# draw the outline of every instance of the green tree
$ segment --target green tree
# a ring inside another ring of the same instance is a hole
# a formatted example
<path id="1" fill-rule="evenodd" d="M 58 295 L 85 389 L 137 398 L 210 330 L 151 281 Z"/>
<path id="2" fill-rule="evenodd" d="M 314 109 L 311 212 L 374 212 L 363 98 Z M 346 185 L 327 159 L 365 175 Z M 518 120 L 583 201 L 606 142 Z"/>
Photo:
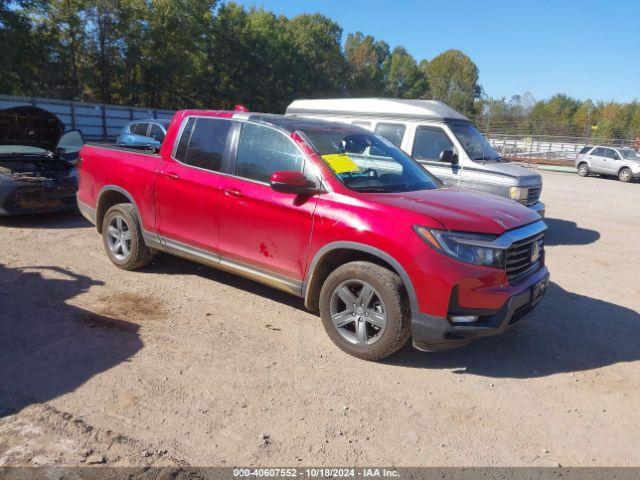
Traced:
<path id="1" fill-rule="evenodd" d="M 41 85 L 43 95 L 73 99 L 83 99 L 83 85 L 88 75 L 92 73 L 87 70 L 87 53 L 86 18 L 84 14 L 86 4 L 85 0 L 51 0 L 33 12 L 33 18 L 36 25 L 40 25 L 41 42 L 43 53 L 46 57 L 46 69 L 47 73 L 42 79 Z"/>
<path id="2" fill-rule="evenodd" d="M 296 77 L 294 93 L 298 96 L 333 96 L 345 90 L 344 73 L 346 69 L 346 63 L 341 48 L 342 28 L 334 21 L 319 14 L 312 15 L 300 15 L 287 22 L 287 29 L 291 36 L 293 51 L 292 58 Z"/>
<path id="3" fill-rule="evenodd" d="M 385 94 L 386 78 L 384 67 L 387 63 L 390 52 L 389 45 L 383 41 L 377 41 L 370 35 L 365 36 L 360 31 L 347 36 L 344 53 L 348 72 L 348 90 L 350 95 L 359 96 L 381 96 Z"/>
<path id="4" fill-rule="evenodd" d="M 3 53 L 0 57 L 0 92 L 17 95 L 36 95 L 42 93 L 41 76 L 47 63 L 46 55 L 42 45 L 45 36 L 42 28 L 35 25 L 30 14 L 34 11 L 43 9 L 42 2 L 28 0 L 14 1 L 0 0 L 0 44 L 3 48 Z"/>
<path id="5" fill-rule="evenodd" d="M 118 14 L 117 33 L 119 40 L 119 52 L 121 67 L 115 87 L 115 100 L 119 103 L 131 105 L 140 105 L 145 94 L 145 86 L 143 76 L 143 55 L 148 37 L 148 9 L 146 0 L 121 0 L 120 8 Z"/>
<path id="6" fill-rule="evenodd" d="M 576 135 L 573 120 L 580 105 L 579 101 L 563 94 L 558 94 L 545 101 L 540 101 L 535 104 L 531 111 L 530 120 L 539 132 L 548 134 L 561 135 Z"/>
<path id="7" fill-rule="evenodd" d="M 597 125 L 599 112 L 594 103 L 590 100 L 581 102 L 572 117 L 571 121 L 577 135 L 582 136 L 582 135 L 587 136 L 591 135 L 592 129 L 594 125 Z"/>
<path id="8" fill-rule="evenodd" d="M 111 103 L 117 75 L 121 73 L 121 59 L 119 50 L 118 13 L 120 5 L 119 0 L 94 0 L 87 3 L 83 12 L 87 22 L 86 29 L 88 43 L 87 47 L 89 68 L 94 72 L 89 78 L 87 83 L 94 99 L 104 103 Z"/>
<path id="9" fill-rule="evenodd" d="M 253 110 L 269 111 L 272 105 L 281 105 L 290 96 L 295 74 L 289 57 L 293 54 L 291 33 L 287 31 L 286 19 L 260 9 L 246 10 L 237 4 L 231 3 L 220 7 L 212 29 L 211 59 L 216 70 L 213 74 L 212 85 L 216 93 L 215 100 L 221 107 L 230 108 L 235 104 L 241 103 Z"/>
<path id="10" fill-rule="evenodd" d="M 184 108 L 188 106 L 201 106 L 203 97 L 199 92 L 204 87 L 202 78 L 206 70 L 204 66 L 206 59 L 205 38 L 211 27 L 216 0 L 150 0 L 147 26 L 148 30 L 142 56 L 143 81 L 145 85 L 144 101 L 148 106 L 170 108 Z"/>
<path id="11" fill-rule="evenodd" d="M 479 72 L 477 67 L 470 58 L 459 50 L 447 50 L 434 58 L 428 65 L 427 70 L 430 92 L 433 99 L 442 101 L 457 110 L 468 116 L 472 117 L 475 113 L 474 100 L 480 96 L 481 90 L 479 83 Z"/>
<path id="12" fill-rule="evenodd" d="M 396 47 L 387 59 L 386 69 L 386 91 L 388 95 L 398 98 L 421 98 L 425 96 L 427 92 L 427 83 L 425 75 L 422 73 L 415 60 L 403 47 Z"/>

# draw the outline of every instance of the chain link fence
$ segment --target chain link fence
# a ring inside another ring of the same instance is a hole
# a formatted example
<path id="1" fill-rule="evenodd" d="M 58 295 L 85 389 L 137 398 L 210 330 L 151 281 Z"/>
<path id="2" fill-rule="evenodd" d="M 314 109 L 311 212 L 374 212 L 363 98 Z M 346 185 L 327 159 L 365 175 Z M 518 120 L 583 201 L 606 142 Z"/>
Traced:
<path id="1" fill-rule="evenodd" d="M 586 146 L 601 145 L 622 148 L 633 148 L 637 149 L 640 144 L 640 139 L 620 138 L 606 139 L 589 137 L 549 135 L 535 135 L 504 133 L 490 131 L 483 133 L 491 144 L 506 160 L 531 163 L 543 163 L 555 165 L 572 165 L 577 153 Z"/>

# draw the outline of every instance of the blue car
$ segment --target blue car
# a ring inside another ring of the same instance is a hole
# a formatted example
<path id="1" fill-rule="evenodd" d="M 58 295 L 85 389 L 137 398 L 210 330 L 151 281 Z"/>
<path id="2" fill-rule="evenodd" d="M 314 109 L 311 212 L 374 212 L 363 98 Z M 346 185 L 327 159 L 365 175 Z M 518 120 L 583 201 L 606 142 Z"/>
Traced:
<path id="1" fill-rule="evenodd" d="M 155 119 L 140 119 L 132 121 L 126 125 L 116 139 L 116 144 L 125 146 L 142 148 L 149 147 L 159 147 L 164 139 L 170 120 L 162 119 Z"/>

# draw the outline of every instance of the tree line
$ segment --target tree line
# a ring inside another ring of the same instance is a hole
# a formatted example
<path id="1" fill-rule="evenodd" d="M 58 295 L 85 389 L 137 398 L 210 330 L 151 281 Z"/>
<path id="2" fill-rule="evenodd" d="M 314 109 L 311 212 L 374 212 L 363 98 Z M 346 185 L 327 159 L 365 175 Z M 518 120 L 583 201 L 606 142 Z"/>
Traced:
<path id="1" fill-rule="evenodd" d="M 557 94 L 546 100 L 536 101 L 529 92 L 522 95 L 515 95 L 510 100 L 485 98 L 477 100 L 477 122 L 484 131 L 528 135 L 547 135 L 577 137 L 585 137 L 593 139 L 633 139 L 640 135 L 640 104 L 637 100 L 628 103 L 606 102 L 595 102 L 591 100 L 579 100 L 563 94 Z"/>
<path id="2" fill-rule="evenodd" d="M 336 21 L 319 14 L 304 14 L 289 18 L 262 9 L 246 8 L 235 3 L 220 3 L 214 0 L 0 0 L 0 92 L 15 95 L 38 96 L 157 108 L 179 109 L 187 107 L 230 108 L 239 103 L 254 111 L 282 112 L 294 98 L 365 96 L 434 99 L 442 101 L 483 125 L 515 130 L 542 128 L 548 131 L 605 132 L 609 135 L 628 136 L 639 132 L 638 104 L 598 104 L 578 101 L 562 95 L 538 102 L 526 95 L 507 100 L 487 98 L 480 85 L 478 66 L 460 50 L 448 50 L 429 60 L 416 60 L 402 45 L 392 49 L 386 41 L 358 32 L 347 34 L 343 41 L 343 30 Z"/>
<path id="3" fill-rule="evenodd" d="M 446 51 L 430 61 L 417 62 L 403 47 L 392 48 L 385 42 L 359 32 L 347 35 L 343 46 L 343 29 L 334 21 L 319 14 L 307 14 L 289 18 L 261 9 L 247 9 L 235 3 L 219 3 L 213 0 L 22 0 L 0 3 L 1 42 L 5 47 L 1 63 L 0 90 L 4 93 L 167 108 L 196 107 L 229 107 L 241 102 L 253 110 L 281 112 L 293 98 L 329 96 L 386 96 L 410 98 L 438 98 L 469 114 L 474 113 L 474 100 L 479 97 L 478 69 L 468 56 L 456 50 Z"/>

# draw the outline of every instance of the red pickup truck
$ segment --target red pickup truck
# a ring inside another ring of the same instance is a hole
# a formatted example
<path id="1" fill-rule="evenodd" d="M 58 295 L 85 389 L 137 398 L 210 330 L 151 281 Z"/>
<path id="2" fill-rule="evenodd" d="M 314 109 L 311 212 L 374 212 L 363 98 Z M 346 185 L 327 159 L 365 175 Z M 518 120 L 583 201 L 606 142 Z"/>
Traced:
<path id="1" fill-rule="evenodd" d="M 329 337 L 347 353 L 369 360 L 381 359 L 399 350 L 411 336 L 416 349 L 431 351 L 464 345 L 478 337 L 502 333 L 529 316 L 549 285 L 543 247 L 546 225 L 537 213 L 508 199 L 444 186 L 421 166 L 383 137 L 354 125 L 247 112 L 185 110 L 175 114 L 159 153 L 112 146 L 88 145 L 80 152 L 78 204 L 82 213 L 98 227 L 109 259 L 118 267 L 132 270 L 147 265 L 155 251 L 163 251 L 242 275 L 302 297 L 310 310 L 318 310 Z"/>

